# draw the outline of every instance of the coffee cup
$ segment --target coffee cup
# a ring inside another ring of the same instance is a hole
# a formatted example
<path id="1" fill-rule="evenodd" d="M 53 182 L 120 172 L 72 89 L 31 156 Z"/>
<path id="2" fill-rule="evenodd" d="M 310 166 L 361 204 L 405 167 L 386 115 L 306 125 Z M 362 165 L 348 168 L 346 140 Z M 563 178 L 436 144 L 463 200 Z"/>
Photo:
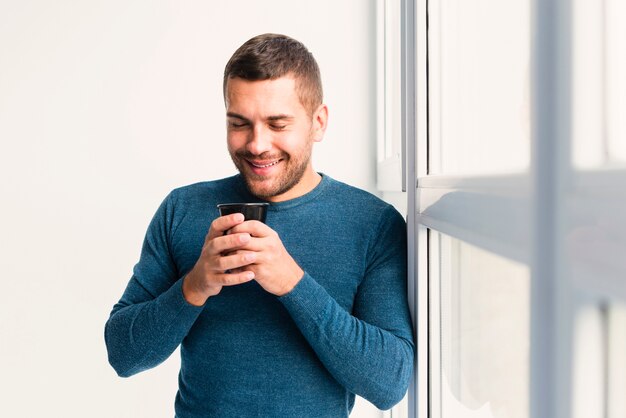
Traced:
<path id="1" fill-rule="evenodd" d="M 236 213 L 243 213 L 245 221 L 252 220 L 256 220 L 264 223 L 266 218 L 268 203 L 228 203 L 224 204 L 218 204 L 217 207 L 220 213 L 220 216 L 224 216 Z"/>

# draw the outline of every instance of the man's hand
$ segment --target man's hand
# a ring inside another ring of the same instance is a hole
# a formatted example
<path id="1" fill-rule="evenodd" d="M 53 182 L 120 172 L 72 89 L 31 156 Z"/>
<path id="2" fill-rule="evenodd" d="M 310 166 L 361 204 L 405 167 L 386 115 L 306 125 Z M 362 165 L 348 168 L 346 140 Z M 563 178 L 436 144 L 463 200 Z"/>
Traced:
<path id="1" fill-rule="evenodd" d="M 254 261 L 245 267 L 245 270 L 253 272 L 256 280 L 266 291 L 277 296 L 282 296 L 291 291 L 303 276 L 304 272 L 286 250 L 278 234 L 264 223 L 257 221 L 246 221 L 230 229 L 229 235 L 248 235 L 252 237 L 248 243 L 241 245 L 241 249 L 235 255 L 248 254 L 252 251 L 254 255 Z"/>
<path id="2" fill-rule="evenodd" d="M 186 300 L 193 305 L 202 306 L 209 297 L 216 295 L 220 292 L 223 286 L 235 285 L 247 282 L 254 278 L 254 272 L 241 268 L 249 265 L 255 261 L 256 253 L 250 251 L 246 251 L 243 247 L 251 241 L 250 233 L 246 232 L 237 233 L 232 232 L 224 236 L 224 232 L 244 222 L 244 216 L 238 213 L 231 215 L 220 217 L 214 220 L 205 239 L 201 254 L 194 267 L 185 277 L 183 283 L 183 294 Z"/>

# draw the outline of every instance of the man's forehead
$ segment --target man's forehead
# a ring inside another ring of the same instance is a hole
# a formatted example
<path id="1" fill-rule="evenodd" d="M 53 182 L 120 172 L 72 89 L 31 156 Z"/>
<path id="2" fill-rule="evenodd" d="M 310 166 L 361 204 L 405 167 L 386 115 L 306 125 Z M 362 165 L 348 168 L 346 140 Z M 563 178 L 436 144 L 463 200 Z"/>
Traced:
<path id="1" fill-rule="evenodd" d="M 294 116 L 300 110 L 305 111 L 298 94 L 296 90 L 295 79 L 292 77 L 282 77 L 277 79 L 253 81 L 237 78 L 230 79 L 227 84 L 225 99 L 227 111 L 241 115 L 246 117 L 245 113 L 255 108 L 256 111 L 262 111 L 264 117 Z"/>
<path id="2" fill-rule="evenodd" d="M 226 93 L 228 94 L 244 92 L 257 92 L 255 93 L 270 92 L 280 90 L 284 92 L 293 91 L 295 94 L 297 81 L 291 74 L 274 79 L 256 80 L 249 80 L 237 77 L 228 79 L 226 86 Z"/>

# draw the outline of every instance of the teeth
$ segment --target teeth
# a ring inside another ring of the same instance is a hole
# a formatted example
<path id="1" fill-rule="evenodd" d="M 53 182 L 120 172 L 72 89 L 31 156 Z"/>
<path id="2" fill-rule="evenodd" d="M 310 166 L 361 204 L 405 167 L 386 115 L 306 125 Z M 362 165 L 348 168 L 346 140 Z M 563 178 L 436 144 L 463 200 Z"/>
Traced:
<path id="1" fill-rule="evenodd" d="M 264 168 L 272 166 L 277 164 L 280 161 L 276 161 L 266 165 L 259 165 L 251 162 L 252 165 L 258 168 Z"/>

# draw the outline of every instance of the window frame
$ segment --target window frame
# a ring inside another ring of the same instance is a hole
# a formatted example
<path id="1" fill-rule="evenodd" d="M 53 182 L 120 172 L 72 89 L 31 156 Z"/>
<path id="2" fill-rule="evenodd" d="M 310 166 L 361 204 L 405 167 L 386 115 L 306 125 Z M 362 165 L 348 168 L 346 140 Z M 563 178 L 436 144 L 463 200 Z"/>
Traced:
<path id="1" fill-rule="evenodd" d="M 376 3 L 376 32 L 377 74 L 376 84 L 377 122 L 377 189 L 386 192 L 406 192 L 406 152 L 401 130 L 400 130 L 395 118 L 401 119 L 402 115 L 401 107 L 402 85 L 401 75 L 402 67 L 402 43 L 399 39 L 402 35 L 398 23 L 403 17 L 402 0 L 381 0 Z"/>

